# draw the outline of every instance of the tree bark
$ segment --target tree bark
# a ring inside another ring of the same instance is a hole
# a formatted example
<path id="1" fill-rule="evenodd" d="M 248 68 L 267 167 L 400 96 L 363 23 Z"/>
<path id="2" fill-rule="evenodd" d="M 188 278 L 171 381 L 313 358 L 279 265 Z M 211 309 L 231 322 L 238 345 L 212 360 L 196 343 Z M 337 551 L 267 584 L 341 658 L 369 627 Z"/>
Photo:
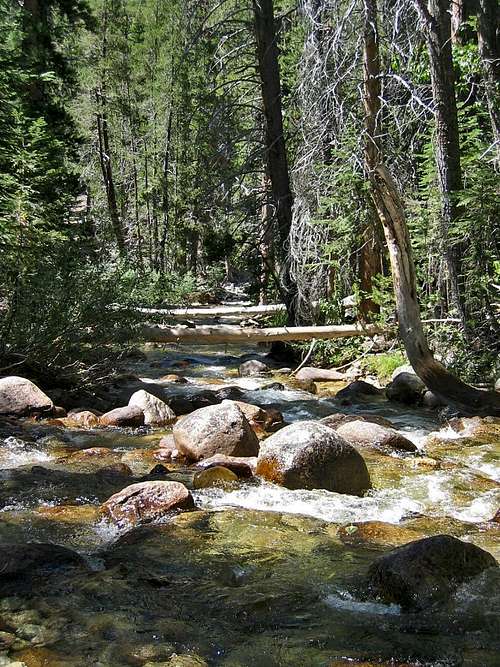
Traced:
<path id="1" fill-rule="evenodd" d="M 429 56 L 432 90 L 435 109 L 436 135 L 436 144 L 435 148 L 438 183 L 442 198 L 441 221 L 441 241 L 447 270 L 452 302 L 461 320 L 464 331 L 467 329 L 465 303 L 463 295 L 463 287 L 460 282 L 461 266 L 460 258 L 462 248 L 450 239 L 450 230 L 459 217 L 459 210 L 456 198 L 457 194 L 462 188 L 462 178 L 459 141 L 459 131 L 452 56 L 450 0 L 428 0 L 428 5 L 422 0 L 415 0 L 424 28 Z"/>
<path id="2" fill-rule="evenodd" d="M 384 231 L 389 251 L 393 278 L 399 329 L 410 363 L 425 385 L 445 402 L 453 405 L 465 414 L 500 416 L 500 393 L 479 390 L 461 381 L 436 360 L 429 348 L 423 329 L 417 295 L 417 283 L 410 239 L 403 208 L 395 184 L 386 167 L 379 164 L 372 179 L 372 189 L 373 197 Z"/>
<path id="3" fill-rule="evenodd" d="M 498 36 L 500 14 L 498 0 L 480 0 L 478 18 L 478 44 L 482 63 L 486 98 L 492 127 L 493 136 L 495 143 L 495 160 L 496 168 L 500 170 L 500 48 Z"/>
<path id="4" fill-rule="evenodd" d="M 365 130 L 364 161 L 365 172 L 369 178 L 373 169 L 378 162 L 380 150 L 379 143 L 380 130 L 379 123 L 381 91 L 380 76 L 380 61 L 378 43 L 377 12 L 376 0 L 364 0 L 364 43 L 363 52 L 364 86 Z M 369 201 L 368 219 L 362 235 L 362 247 L 359 260 L 360 264 L 359 269 L 360 284 L 362 295 L 358 308 L 360 319 L 365 322 L 369 321 L 380 309 L 370 296 L 373 288 L 373 279 L 380 271 L 381 266 L 380 253 L 377 241 L 377 224 L 376 213 Z"/>
<path id="5" fill-rule="evenodd" d="M 289 237 L 292 221 L 292 210 L 293 200 L 290 185 L 289 173 L 283 127 L 280 74 L 279 69 L 277 40 L 272 0 L 253 0 L 254 23 L 257 46 L 257 55 L 265 122 L 265 136 L 267 169 L 270 179 L 277 222 L 278 242 L 274 245 L 279 248 L 281 265 L 281 288 L 283 299 L 287 307 L 289 323 L 294 324 L 296 317 L 295 306 L 296 288 L 290 274 L 288 251 Z"/>

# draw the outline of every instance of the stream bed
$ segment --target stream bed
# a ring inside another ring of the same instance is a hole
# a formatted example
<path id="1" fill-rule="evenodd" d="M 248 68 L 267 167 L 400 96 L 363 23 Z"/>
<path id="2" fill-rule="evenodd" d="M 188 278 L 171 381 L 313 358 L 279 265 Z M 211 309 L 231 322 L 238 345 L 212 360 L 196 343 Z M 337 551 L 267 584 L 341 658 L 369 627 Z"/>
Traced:
<path id="1" fill-rule="evenodd" d="M 396 606 L 363 601 L 354 592 L 372 560 L 395 547 L 421 537 L 446 533 L 477 544 L 500 560 L 500 525 L 491 521 L 500 503 L 500 425 L 494 424 L 479 435 L 456 432 L 439 421 L 436 412 L 404 406 L 378 399 L 341 407 L 342 412 L 384 417 L 419 447 L 417 455 L 363 452 L 374 488 L 363 498 L 324 491 L 288 490 L 256 479 L 242 480 L 234 487 L 192 490 L 197 510 L 124 534 L 97 519 L 97 507 L 115 492 L 147 475 L 154 466 L 163 462 L 169 472 L 163 479 L 180 481 L 192 488 L 193 468 L 162 461 L 157 444 L 169 429 L 71 429 L 41 422 L 0 432 L 0 543 L 50 542 L 76 550 L 85 560 L 86 568 L 60 568 L 41 577 L 28 575 L 5 585 L 0 604 L 0 667 L 170 665 L 193 667 L 204 664 L 231 667 L 338 667 L 350 665 L 426 665 L 436 667 L 493 667 L 500 664 L 500 573 L 493 568 L 458 590 L 446 606 L 405 614 Z M 236 371 L 242 355 L 261 352 L 255 348 L 176 349 L 148 348 L 147 359 L 129 366 L 145 382 L 161 383 L 167 395 L 191 396 L 202 390 L 237 386 L 244 392 L 240 400 L 279 409 L 287 422 L 321 418 L 340 410 L 334 394 L 342 385 L 321 384 L 318 394 L 267 384 L 287 378 L 238 378 Z M 158 379 L 170 371 L 186 377 L 188 384 L 163 383 Z M 132 469 L 133 479 L 119 469 L 122 462 Z"/>

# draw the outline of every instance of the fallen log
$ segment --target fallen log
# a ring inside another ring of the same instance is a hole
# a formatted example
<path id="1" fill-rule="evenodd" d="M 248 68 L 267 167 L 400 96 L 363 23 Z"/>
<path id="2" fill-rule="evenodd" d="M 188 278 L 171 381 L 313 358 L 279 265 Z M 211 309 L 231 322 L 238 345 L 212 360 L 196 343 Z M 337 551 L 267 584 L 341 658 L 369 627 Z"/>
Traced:
<path id="1" fill-rule="evenodd" d="M 171 343 L 219 344 L 234 343 L 249 343 L 322 339 L 331 339 L 361 336 L 372 337 L 385 331 L 376 325 L 335 325 L 325 326 L 258 328 L 249 328 L 230 325 L 208 325 L 193 327 L 178 325 L 157 327 L 153 326 L 143 326 L 142 331 L 142 338 L 148 342 Z"/>
<path id="2" fill-rule="evenodd" d="M 286 308 L 284 304 L 269 304 L 267 305 L 254 306 L 234 305 L 229 306 L 191 307 L 176 308 L 170 309 L 137 308 L 136 311 L 146 314 L 162 315 L 166 317 L 183 317 L 187 318 L 198 317 L 205 317 L 209 318 L 213 317 L 224 316 L 240 315 L 244 316 L 248 315 L 269 314 L 277 312 L 285 312 Z"/>

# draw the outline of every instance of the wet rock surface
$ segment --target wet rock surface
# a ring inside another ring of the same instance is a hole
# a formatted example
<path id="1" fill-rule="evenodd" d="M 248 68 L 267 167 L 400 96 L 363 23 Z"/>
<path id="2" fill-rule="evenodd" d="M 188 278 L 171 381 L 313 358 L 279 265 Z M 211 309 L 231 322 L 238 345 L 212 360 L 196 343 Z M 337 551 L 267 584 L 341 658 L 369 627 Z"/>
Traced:
<path id="1" fill-rule="evenodd" d="M 354 495 L 361 495 L 371 487 L 368 471 L 362 457 L 355 449 L 328 427 L 314 422 L 306 421 L 296 423 L 284 428 L 261 443 L 261 448 L 258 456 L 256 474 L 268 480 L 291 489 L 321 489 Z"/>
<path id="2" fill-rule="evenodd" d="M 172 512 L 194 508 L 194 501 L 188 489 L 182 483 L 166 481 L 148 481 L 131 485 L 109 498 L 99 509 L 99 515 L 119 526 L 132 526 L 150 522 L 159 519 Z"/>
<path id="3" fill-rule="evenodd" d="M 381 557 L 371 565 L 368 574 L 369 587 L 372 593 L 386 602 L 399 604 L 406 609 L 422 609 L 429 606 L 433 603 L 445 601 L 460 584 L 469 580 L 490 568 L 498 568 L 498 564 L 492 555 L 472 544 L 468 544 L 449 535 L 440 535 L 412 542 Z"/>
<path id="4" fill-rule="evenodd" d="M 231 456 L 255 456 L 258 452 L 258 440 L 246 418 L 235 402 L 231 401 L 224 401 L 219 405 L 200 409 L 184 417 L 175 424 L 173 431 L 176 446 L 180 453 L 184 455 L 189 459 L 196 461 L 218 454 L 223 454 Z"/>
<path id="5" fill-rule="evenodd" d="M 129 427 L 135 427 L 143 425 L 145 422 L 145 418 L 143 410 L 139 407 L 134 405 L 135 406 L 126 406 L 114 409 L 102 415 L 99 419 L 100 424 L 104 426 Z"/>
<path id="6" fill-rule="evenodd" d="M 336 427 L 336 432 L 349 443 L 355 447 L 368 447 L 373 446 L 388 451 L 401 451 L 413 453 L 418 450 L 415 444 L 393 429 L 374 423 L 359 420 L 351 420 Z"/>

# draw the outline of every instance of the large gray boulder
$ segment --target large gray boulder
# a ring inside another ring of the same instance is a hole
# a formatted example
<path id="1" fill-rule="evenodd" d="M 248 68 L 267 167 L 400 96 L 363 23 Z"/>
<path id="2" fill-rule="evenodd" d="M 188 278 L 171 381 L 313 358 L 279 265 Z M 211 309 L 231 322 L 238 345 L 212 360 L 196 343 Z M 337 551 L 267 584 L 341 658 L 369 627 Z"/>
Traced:
<path id="1" fill-rule="evenodd" d="M 400 604 L 404 609 L 420 610 L 436 602 L 444 602 L 458 586 L 489 568 L 499 566 L 492 555 L 473 544 L 467 543 L 448 535 L 439 535 L 414 541 L 396 549 L 374 561 L 368 570 L 368 585 L 371 593 L 385 602 Z"/>
<path id="2" fill-rule="evenodd" d="M 256 456 L 259 449 L 258 439 L 242 411 L 235 402 L 225 400 L 219 405 L 209 406 L 195 411 L 179 420 L 175 425 L 173 429 L 174 440 L 179 452 L 187 458 L 196 461 L 208 458 L 216 454 L 224 454 L 230 456 Z"/>
<path id="3" fill-rule="evenodd" d="M 363 420 L 354 420 L 339 424 L 335 429 L 338 434 L 353 446 L 358 447 L 374 447 L 391 452 L 392 451 L 416 452 L 418 449 L 415 444 L 393 429 Z"/>
<path id="4" fill-rule="evenodd" d="M 52 400 L 32 382 L 28 379 L 16 376 L 11 376 L 0 379 L 0 414 L 22 416 L 29 415 L 38 412 L 45 412 L 50 413 L 54 407 Z"/>
<path id="5" fill-rule="evenodd" d="M 188 489 L 181 482 L 165 481 L 147 481 L 131 485 L 110 497 L 99 509 L 99 516 L 121 527 L 129 527 L 154 521 L 172 513 L 182 510 L 188 510 L 194 508 L 194 501 Z"/>
<path id="6" fill-rule="evenodd" d="M 321 489 L 354 495 L 361 495 L 371 487 L 369 474 L 365 463 L 361 455 L 332 429 L 320 423 L 311 421 L 295 422 L 282 429 L 262 442 L 257 462 L 256 474 L 268 480 L 291 489 Z"/>
<path id="7" fill-rule="evenodd" d="M 129 406 L 135 406 L 142 410 L 144 417 L 144 423 L 147 425 L 154 425 L 158 426 L 172 424 L 176 418 L 175 412 L 165 402 L 153 395 L 143 390 L 139 390 L 132 395 L 129 401 Z"/>

